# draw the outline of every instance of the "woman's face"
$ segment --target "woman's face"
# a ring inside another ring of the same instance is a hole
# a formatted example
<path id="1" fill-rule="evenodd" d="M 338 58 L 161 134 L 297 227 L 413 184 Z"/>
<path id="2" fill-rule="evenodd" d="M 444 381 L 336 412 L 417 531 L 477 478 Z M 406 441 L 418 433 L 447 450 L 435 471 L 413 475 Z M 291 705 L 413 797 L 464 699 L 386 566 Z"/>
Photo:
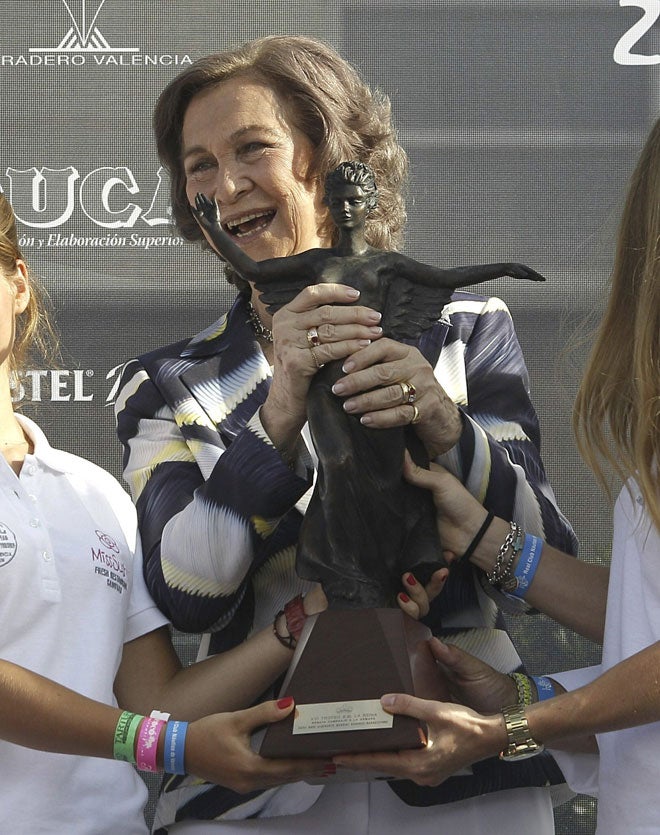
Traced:
<path id="1" fill-rule="evenodd" d="M 331 245 L 322 232 L 323 222 L 327 215 L 319 180 L 307 178 L 313 148 L 307 137 L 294 127 L 285 107 L 275 92 L 263 83 L 244 77 L 237 77 L 221 83 L 200 93 L 192 99 L 185 113 L 182 135 L 182 162 L 186 177 L 186 194 L 192 206 L 198 191 L 217 201 L 222 226 L 243 250 L 255 260 L 291 255 L 311 248 Z"/>

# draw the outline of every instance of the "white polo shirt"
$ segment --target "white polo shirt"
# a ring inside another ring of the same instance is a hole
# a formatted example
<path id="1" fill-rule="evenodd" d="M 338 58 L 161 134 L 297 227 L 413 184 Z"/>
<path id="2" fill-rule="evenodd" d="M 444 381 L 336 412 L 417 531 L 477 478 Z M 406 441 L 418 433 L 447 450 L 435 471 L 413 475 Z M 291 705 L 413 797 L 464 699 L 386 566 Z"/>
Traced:
<path id="1" fill-rule="evenodd" d="M 19 477 L 0 455 L 0 657 L 33 670 L 91 698 L 114 705 L 113 682 L 122 657 L 123 644 L 167 623 L 148 593 L 142 575 L 142 560 L 134 507 L 129 496 L 110 474 L 88 461 L 53 448 L 33 421 L 17 416 L 34 443 L 34 454 L 27 455 Z M 115 761 L 38 752 L 0 741 L 0 834 L 65 832 L 69 835 L 146 833 L 142 811 L 148 792 L 131 765 Z"/>

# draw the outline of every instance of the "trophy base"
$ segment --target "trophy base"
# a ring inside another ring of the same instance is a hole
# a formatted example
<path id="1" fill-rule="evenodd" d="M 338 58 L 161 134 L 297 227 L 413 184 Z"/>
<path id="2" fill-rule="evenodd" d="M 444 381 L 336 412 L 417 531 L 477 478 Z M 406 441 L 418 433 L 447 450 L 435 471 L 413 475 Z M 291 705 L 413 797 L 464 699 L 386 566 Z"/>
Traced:
<path id="1" fill-rule="evenodd" d="M 373 751 L 390 751 L 419 748 L 426 744 L 426 728 L 412 717 L 387 714 L 380 705 L 380 697 L 387 692 L 399 692 L 432 699 L 447 699 L 427 640 L 432 636 L 429 629 L 398 610 L 390 608 L 330 610 L 308 617 L 279 696 L 293 696 L 296 704 L 295 711 L 284 720 L 268 726 L 260 750 L 263 757 L 313 757 L 328 758 L 341 753 Z"/>

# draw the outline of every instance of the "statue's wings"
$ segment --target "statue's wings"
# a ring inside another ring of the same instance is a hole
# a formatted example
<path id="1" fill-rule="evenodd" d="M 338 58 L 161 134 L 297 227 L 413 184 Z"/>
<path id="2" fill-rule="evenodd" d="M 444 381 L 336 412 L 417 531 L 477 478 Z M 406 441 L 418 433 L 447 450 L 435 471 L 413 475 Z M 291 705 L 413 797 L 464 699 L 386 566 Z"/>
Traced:
<path id="1" fill-rule="evenodd" d="M 257 290 L 261 293 L 261 300 L 266 306 L 268 313 L 272 314 L 288 303 L 307 286 L 315 283 L 314 278 L 309 275 L 304 278 L 292 278 L 285 280 L 280 279 L 269 281 L 258 280 L 255 285 Z"/>
<path id="2" fill-rule="evenodd" d="M 382 315 L 381 325 L 385 336 L 396 340 L 413 339 L 440 319 L 443 308 L 449 301 L 453 292 L 452 288 L 440 286 L 432 287 L 415 283 L 403 277 L 395 277 L 390 281 Z"/>

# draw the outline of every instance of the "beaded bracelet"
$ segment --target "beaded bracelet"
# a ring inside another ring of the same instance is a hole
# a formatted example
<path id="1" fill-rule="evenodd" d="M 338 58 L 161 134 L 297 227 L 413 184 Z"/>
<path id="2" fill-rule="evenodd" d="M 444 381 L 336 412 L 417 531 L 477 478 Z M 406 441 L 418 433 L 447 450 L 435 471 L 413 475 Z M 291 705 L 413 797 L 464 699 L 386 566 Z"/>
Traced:
<path id="1" fill-rule="evenodd" d="M 127 711 L 123 711 L 120 716 L 117 723 L 114 736 L 113 749 L 113 757 L 117 760 L 129 762 L 135 764 L 136 760 L 135 753 L 135 742 L 139 727 L 142 721 L 146 717 Z"/>
<path id="2" fill-rule="evenodd" d="M 530 705 L 534 702 L 530 677 L 522 673 L 515 672 L 511 673 L 507 674 L 514 682 L 516 686 L 518 697 L 518 704 L 526 706 Z"/>

